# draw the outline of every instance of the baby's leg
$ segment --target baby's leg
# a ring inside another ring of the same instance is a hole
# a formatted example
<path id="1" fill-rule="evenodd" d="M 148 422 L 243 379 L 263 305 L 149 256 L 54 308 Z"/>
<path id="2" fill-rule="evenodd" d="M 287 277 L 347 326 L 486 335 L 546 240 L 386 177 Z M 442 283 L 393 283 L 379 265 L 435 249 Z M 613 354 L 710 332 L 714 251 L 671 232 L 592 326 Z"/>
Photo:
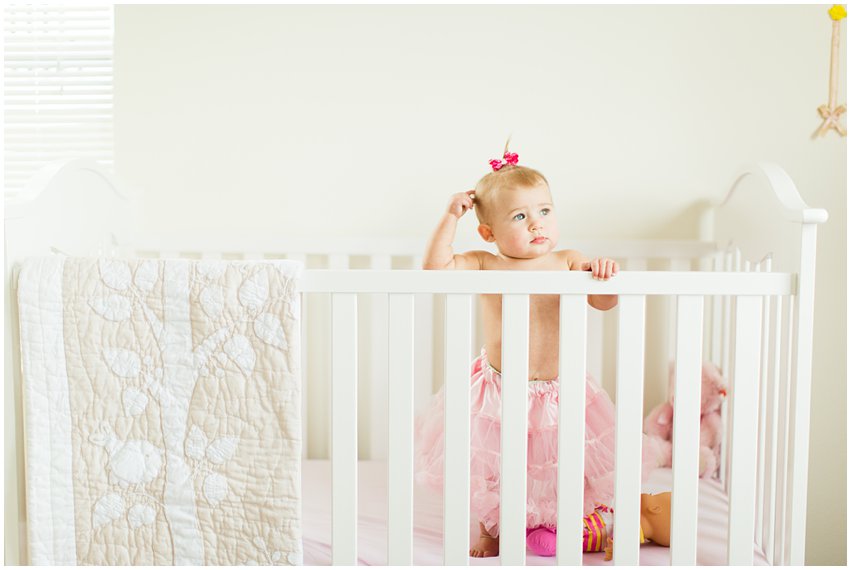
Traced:
<path id="1" fill-rule="evenodd" d="M 483 524 L 480 521 L 480 536 L 478 541 L 470 550 L 470 556 L 475 557 L 494 557 L 499 555 L 499 537 L 492 537 L 487 531 Z"/>

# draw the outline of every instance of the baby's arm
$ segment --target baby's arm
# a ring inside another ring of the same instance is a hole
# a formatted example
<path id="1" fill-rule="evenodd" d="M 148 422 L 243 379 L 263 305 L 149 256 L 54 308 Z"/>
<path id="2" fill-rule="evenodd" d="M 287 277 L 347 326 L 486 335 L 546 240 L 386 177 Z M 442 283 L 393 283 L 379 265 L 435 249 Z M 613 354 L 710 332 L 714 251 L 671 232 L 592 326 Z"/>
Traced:
<path id="1" fill-rule="evenodd" d="M 577 251 L 570 250 L 568 253 L 568 261 L 571 270 L 591 271 L 593 278 L 605 281 L 618 273 L 619 269 L 619 265 L 613 260 L 606 258 L 597 258 L 590 260 Z M 616 306 L 618 302 L 618 295 L 588 295 L 588 304 L 599 310 L 608 310 Z"/>
<path id="2" fill-rule="evenodd" d="M 458 220 L 469 210 L 473 208 L 473 190 L 454 194 L 451 198 L 448 206 L 430 240 L 423 261 L 423 269 L 476 270 L 481 269 L 481 262 L 477 252 L 469 252 L 462 254 L 453 254 L 452 245 L 455 236 Z"/>

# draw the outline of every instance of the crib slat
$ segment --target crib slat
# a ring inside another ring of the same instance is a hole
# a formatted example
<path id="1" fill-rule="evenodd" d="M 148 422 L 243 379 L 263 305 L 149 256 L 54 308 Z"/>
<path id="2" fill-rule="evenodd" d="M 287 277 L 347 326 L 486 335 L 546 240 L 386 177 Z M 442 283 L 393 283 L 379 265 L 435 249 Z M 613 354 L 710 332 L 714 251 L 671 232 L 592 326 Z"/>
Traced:
<path id="1" fill-rule="evenodd" d="M 641 445 L 643 402 L 646 298 L 642 295 L 621 295 L 619 299 L 616 389 L 616 462 L 614 524 L 619 536 L 632 537 L 639 536 L 641 466 Z M 619 565 L 637 565 L 639 561 L 639 545 L 638 540 L 615 540 L 614 549 L 614 564 Z"/>
<path id="2" fill-rule="evenodd" d="M 369 294 L 370 312 L 369 325 L 371 329 L 368 344 L 370 359 L 368 370 L 369 376 L 365 379 L 368 383 L 369 441 L 369 459 L 383 459 L 387 457 L 388 436 L 385 411 L 388 405 L 388 301 L 388 294 L 384 293 Z M 370 259 L 370 270 L 391 270 L 391 255 L 372 255 Z"/>
<path id="3" fill-rule="evenodd" d="M 603 384 L 603 367 L 605 336 L 604 315 L 602 311 L 593 310 L 588 312 L 587 317 L 587 338 L 588 340 L 586 348 L 587 357 L 587 372 L 601 387 Z"/>
<path id="4" fill-rule="evenodd" d="M 729 487 L 730 506 L 728 536 L 728 562 L 732 565 L 752 565 L 754 552 L 753 535 L 755 519 L 755 481 L 756 475 L 759 360 L 760 356 L 761 296 L 738 296 L 736 300 L 736 333 L 732 387 L 732 415 L 731 452 Z"/>
<path id="5" fill-rule="evenodd" d="M 434 294 L 415 294 L 415 317 L 414 321 L 415 337 L 415 410 L 417 414 L 425 409 L 433 392 L 434 374 L 433 366 L 434 350 Z"/>
<path id="6" fill-rule="evenodd" d="M 703 309 L 703 296 L 679 296 L 677 300 L 676 355 L 676 381 L 674 393 L 673 472 L 671 540 L 671 564 L 676 565 L 696 565 L 698 488 L 698 456 L 695 452 L 699 447 L 702 331 Z"/>
<path id="7" fill-rule="evenodd" d="M 559 367 L 559 444 L 558 455 L 560 459 L 558 469 L 558 528 L 566 530 L 557 534 L 557 565 L 579 566 L 582 562 L 582 548 L 584 471 L 585 407 L 585 374 L 587 299 L 586 295 L 560 295 Z"/>
<path id="8" fill-rule="evenodd" d="M 677 296 L 666 296 L 668 324 L 665 330 L 667 339 L 666 354 L 667 360 L 673 360 L 675 354 L 677 349 L 677 337 L 676 333 L 677 315 Z M 691 271 L 691 264 L 689 259 L 673 258 L 668 261 L 668 271 Z"/>
<path id="9" fill-rule="evenodd" d="M 586 344 L 586 366 L 589 374 L 599 386 L 603 386 L 603 360 L 605 353 L 606 336 L 604 315 L 602 311 L 589 311 L 587 316 L 588 324 L 588 341 Z"/>
<path id="10" fill-rule="evenodd" d="M 501 465 L 500 488 L 501 499 L 500 518 L 500 556 L 502 565 L 525 565 L 526 493 L 526 466 L 528 429 L 527 425 L 528 413 L 527 409 L 529 348 L 529 295 L 503 295 L 502 308 L 503 313 L 502 332 L 502 380 Z"/>
<path id="11" fill-rule="evenodd" d="M 479 303 L 478 296 L 473 296 L 472 299 L 471 309 L 472 321 L 471 349 L 474 354 L 478 352 L 478 349 L 483 346 L 483 343 L 479 343 L 479 334 L 478 330 L 481 319 L 479 312 Z"/>
<path id="12" fill-rule="evenodd" d="M 725 436 L 722 442 L 721 459 L 721 479 L 725 487 L 729 492 L 729 483 L 732 453 L 731 443 L 732 439 L 732 416 L 726 399 L 722 404 L 722 421 L 725 426 Z M 732 370 L 733 366 L 734 352 L 737 330 L 734 324 L 734 320 L 733 315 L 736 310 L 736 303 L 739 301 L 731 299 L 730 309 L 731 313 L 729 332 L 727 360 L 727 370 Z M 742 272 L 744 263 L 741 250 L 737 247 L 732 248 L 732 266 L 731 271 L 736 272 Z"/>
<path id="13" fill-rule="evenodd" d="M 323 356 L 329 351 L 330 336 L 324 335 L 309 346 L 314 355 L 315 372 L 310 385 L 314 395 L 319 396 L 313 398 L 314 407 L 313 408 L 314 416 L 320 419 L 325 425 L 321 425 L 322 433 L 316 433 L 315 438 L 324 437 L 325 441 L 321 448 L 328 454 L 332 443 L 332 437 L 331 418 L 333 414 L 328 411 L 327 404 L 330 400 L 329 393 L 330 387 L 326 360 Z M 324 261 L 328 269 L 337 270 L 345 270 L 349 268 L 349 255 L 331 254 Z M 326 314 L 327 306 L 319 308 L 324 319 L 321 326 L 329 326 Z"/>
<path id="14" fill-rule="evenodd" d="M 388 386 L 389 411 L 388 415 L 388 565 L 413 565 L 413 433 L 414 339 L 413 335 L 414 313 L 414 299 L 412 294 L 391 294 L 389 301 L 388 360 L 389 377 L 393 379 Z"/>
<path id="15" fill-rule="evenodd" d="M 473 340 L 472 349 L 474 354 L 478 353 L 484 345 L 484 323 L 482 317 L 481 319 L 482 301 L 481 296 L 478 295 L 473 297 Z"/>
<path id="16" fill-rule="evenodd" d="M 766 422 L 767 440 L 765 479 L 766 495 L 763 507 L 763 550 L 771 564 L 775 563 L 774 551 L 775 533 L 775 511 L 777 492 L 777 479 L 776 466 L 778 454 L 778 424 L 779 376 L 781 309 L 781 301 L 780 297 L 772 296 L 769 308 L 770 317 L 769 328 L 769 351 L 766 400 L 765 404 L 767 412 Z"/>
<path id="17" fill-rule="evenodd" d="M 786 325 L 791 315 L 790 300 L 788 296 L 776 298 L 774 331 L 775 339 L 774 370 L 773 378 L 774 392 L 772 401 L 773 417 L 773 450 L 770 474 L 772 487 L 771 502 L 769 508 L 770 522 L 768 546 L 766 550 L 772 563 L 776 565 L 781 564 L 782 555 L 779 551 L 782 542 L 785 487 L 783 485 L 785 474 L 785 418 L 787 414 L 785 403 L 786 399 L 785 379 L 788 368 L 788 329 Z"/>
<path id="18" fill-rule="evenodd" d="M 789 477 L 791 469 L 789 459 L 791 442 L 789 416 L 791 405 L 791 386 L 793 371 L 793 353 L 792 346 L 795 328 L 795 307 L 797 300 L 796 295 L 790 295 L 784 308 L 786 320 L 782 329 L 783 335 L 783 349 L 785 357 L 782 361 L 780 407 L 780 420 L 782 425 L 779 433 L 780 443 L 780 455 L 777 469 L 779 478 L 778 491 L 780 506 L 778 520 L 779 524 L 776 533 L 778 564 L 783 565 L 789 565 L 790 538 L 789 533 L 790 529 L 789 518 L 791 509 Z"/>
<path id="19" fill-rule="evenodd" d="M 712 300 L 712 335 L 710 360 L 721 368 L 723 374 L 728 375 L 727 371 L 723 366 L 721 350 L 722 343 L 724 310 L 724 301 L 719 295 L 711 296 Z M 723 254 L 720 252 L 714 256 L 714 271 L 724 271 Z"/>
<path id="20" fill-rule="evenodd" d="M 470 521 L 469 511 L 470 491 L 470 360 L 472 299 L 471 295 L 447 294 L 446 299 L 445 337 L 446 341 L 444 404 L 445 408 L 444 511 L 444 565 L 468 565 Z"/>
<path id="21" fill-rule="evenodd" d="M 308 339 L 308 293 L 301 293 L 299 297 L 300 304 L 298 308 L 300 321 L 300 355 L 301 377 L 302 419 L 302 457 L 305 459 L 311 457 L 310 451 L 311 447 L 310 412 L 310 400 L 308 391 L 309 365 L 308 360 L 309 356 Z"/>
<path id="22" fill-rule="evenodd" d="M 357 357 L 357 294 L 332 294 L 332 496 L 332 561 L 334 565 L 355 565 L 357 561 Z"/>
<path id="23" fill-rule="evenodd" d="M 730 379 L 730 370 L 729 353 L 731 349 L 732 326 L 731 328 L 733 297 L 726 295 L 721 298 L 722 312 L 722 319 L 720 365 L 722 372 Z M 720 458 L 719 478 L 725 492 L 730 492 L 727 483 L 727 465 L 728 461 L 730 424 L 728 410 L 729 399 L 721 403 L 721 422 L 723 430 Z M 723 262 L 723 271 L 730 272 L 733 268 L 733 254 L 729 250 L 724 253 Z"/>
<path id="24" fill-rule="evenodd" d="M 434 380 L 434 373 L 433 369 L 434 361 L 434 295 L 421 293 L 414 296 L 414 349 L 415 353 L 414 360 L 417 364 L 414 370 L 414 412 L 418 414 L 424 409 L 431 397 Z M 423 255 L 411 255 L 410 260 L 412 269 L 423 269 Z"/>
<path id="25" fill-rule="evenodd" d="M 757 482 L 755 541 L 762 549 L 765 545 L 764 506 L 766 502 L 766 471 L 768 448 L 768 412 L 770 339 L 771 297 L 765 295 L 762 299 L 762 320 L 761 353 L 759 384 L 759 417 L 758 440 Z M 761 261 L 756 267 L 756 271 L 770 271 L 771 258 Z"/>

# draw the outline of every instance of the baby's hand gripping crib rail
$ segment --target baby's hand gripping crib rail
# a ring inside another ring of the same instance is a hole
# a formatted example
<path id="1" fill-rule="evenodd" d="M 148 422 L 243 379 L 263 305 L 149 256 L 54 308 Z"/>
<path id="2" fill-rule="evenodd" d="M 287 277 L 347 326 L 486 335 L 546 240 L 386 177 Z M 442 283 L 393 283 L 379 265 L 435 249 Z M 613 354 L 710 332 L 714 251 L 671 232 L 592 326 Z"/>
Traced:
<path id="1" fill-rule="evenodd" d="M 579 272 L 447 272 L 391 269 L 391 256 L 408 256 L 407 266 L 417 267 L 416 244 L 378 245 L 373 241 L 320 244 L 295 240 L 283 246 L 272 235 L 252 240 L 119 241 L 124 253 L 169 257 L 192 252 L 200 258 L 327 257 L 329 269 L 306 269 L 300 286 L 303 297 L 330 294 L 331 383 L 332 537 L 334 564 L 357 564 L 357 515 L 358 420 L 359 294 L 378 294 L 387 303 L 371 330 L 385 328 L 388 412 L 386 432 L 388 469 L 388 563 L 411 564 L 413 557 L 413 442 L 415 334 L 418 324 L 417 299 L 424 295 L 445 296 L 443 353 L 446 393 L 446 424 L 443 562 L 449 564 L 468 564 L 469 496 L 469 368 L 475 336 L 475 295 L 503 294 L 503 406 L 500 558 L 503 564 L 525 564 L 526 413 L 529 295 L 560 294 L 559 376 L 560 382 L 559 457 L 580 459 L 559 464 L 557 564 L 581 564 L 585 376 L 590 346 L 598 341 L 588 326 L 597 315 L 587 309 L 587 294 L 619 294 L 615 362 L 616 436 L 615 525 L 620 536 L 638 536 L 642 420 L 648 300 L 664 296 L 672 302 L 670 355 L 676 364 L 671 563 L 695 565 L 697 549 L 698 446 L 701 361 L 717 362 L 732 384 L 721 475 L 730 500 L 726 562 L 753 565 L 755 544 L 773 564 L 802 564 L 805 537 L 816 225 L 826 219 L 825 211 L 807 208 L 784 172 L 774 165 L 756 165 L 737 178 L 725 201 L 702 217 L 701 241 L 635 244 L 589 242 L 575 246 L 588 252 L 622 258 L 626 269 L 605 284 Z M 23 258 L 55 250 L 76 254 L 106 253 L 114 247 L 106 236 L 122 236 L 119 189 L 108 175 L 84 160 L 55 165 L 28 194 L 32 200 L 7 208 L 7 308 L 13 295 L 12 267 Z M 12 345 L 15 315 L 7 313 L 7 414 L 17 417 L 15 355 Z M 621 540 L 614 549 L 616 564 L 638 564 L 639 543 Z M 353 254 L 370 256 L 369 270 L 346 269 Z M 650 257 L 668 258 L 667 271 L 643 271 Z M 92 214 L 89 220 L 67 215 L 63 201 Z M 775 226 L 785 224 L 776 232 L 751 217 L 755 207 Z M 20 506 L 7 515 L 7 526 L 22 523 Z M 763 195 L 741 189 L 750 181 L 759 180 Z M 6 477 L 14 495 L 20 482 Z M 87 201 L 74 202 L 75 190 Z"/>

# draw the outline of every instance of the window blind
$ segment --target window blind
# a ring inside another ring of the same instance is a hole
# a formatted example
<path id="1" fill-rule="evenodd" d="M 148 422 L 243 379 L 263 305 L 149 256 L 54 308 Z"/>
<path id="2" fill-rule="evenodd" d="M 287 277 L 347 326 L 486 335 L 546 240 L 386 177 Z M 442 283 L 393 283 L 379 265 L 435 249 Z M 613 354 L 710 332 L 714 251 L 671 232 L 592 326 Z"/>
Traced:
<path id="1" fill-rule="evenodd" d="M 10 198 L 22 190 L 31 176 L 41 167 L 53 161 L 71 158 L 86 158 L 98 161 L 111 170 L 113 165 L 113 6 L 61 6 L 13 4 L 4 7 L 4 92 L 5 114 L 4 195 Z"/>

